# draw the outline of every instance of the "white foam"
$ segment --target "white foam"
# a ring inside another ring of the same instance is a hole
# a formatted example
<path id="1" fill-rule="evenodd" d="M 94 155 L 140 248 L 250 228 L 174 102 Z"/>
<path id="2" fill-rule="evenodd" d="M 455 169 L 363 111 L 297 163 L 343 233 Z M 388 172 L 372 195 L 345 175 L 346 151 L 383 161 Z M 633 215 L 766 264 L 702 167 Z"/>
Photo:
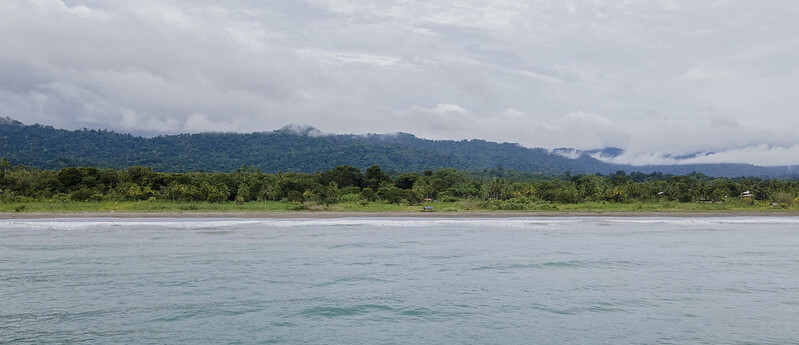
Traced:
<path id="1" fill-rule="evenodd" d="M 583 222 L 583 219 L 519 218 L 438 218 L 430 219 L 408 218 L 339 218 L 317 219 L 300 218 L 292 219 L 202 219 L 180 218 L 120 219 L 90 218 L 60 218 L 58 219 L 26 219 L 0 220 L 0 229 L 26 229 L 59 230 L 68 231 L 73 230 L 130 227 L 168 228 L 177 229 L 224 228 L 245 226 L 250 227 L 280 228 L 291 227 L 362 226 L 387 227 L 415 227 L 438 226 L 469 227 L 520 227 L 524 228 L 557 225 L 563 225 Z"/>
<path id="2" fill-rule="evenodd" d="M 0 228 L 15 229 L 38 229 L 61 230 L 67 231 L 74 230 L 104 228 L 135 227 L 150 227 L 163 228 L 190 229 L 212 227 L 225 227 L 256 223 L 255 221 L 243 221 L 229 220 L 221 221 L 217 220 L 211 221 L 190 220 L 182 221 L 174 221 L 167 219 L 148 219 L 144 220 L 122 219 L 106 219 L 102 220 L 94 219 L 65 219 L 27 220 L 10 220 L 0 221 Z"/>
<path id="3" fill-rule="evenodd" d="M 799 217 L 783 216 L 744 216 L 742 217 L 704 217 L 684 218 L 680 217 L 670 218 L 604 218 L 600 221 L 604 223 L 631 224 L 662 224 L 686 226 L 697 225 L 713 225 L 736 224 L 799 224 Z"/>
<path id="4" fill-rule="evenodd" d="M 131 227 L 140 228 L 196 229 L 241 227 L 254 228 L 326 227 L 357 227 L 361 226 L 372 227 L 416 228 L 438 226 L 485 228 L 492 227 L 519 228 L 552 228 L 567 227 L 572 224 L 581 223 L 646 225 L 651 224 L 663 224 L 679 226 L 706 226 L 730 224 L 799 224 L 799 217 L 711 217 L 681 218 L 662 217 L 662 218 L 583 217 L 550 218 L 546 217 L 500 218 L 330 218 L 321 219 L 309 218 L 293 218 L 281 219 L 271 218 L 257 219 L 229 218 L 225 219 L 213 218 L 144 218 L 132 219 L 96 218 L 23 219 L 0 220 L 0 229 L 53 230 L 69 231 L 73 230 L 121 228 Z"/>

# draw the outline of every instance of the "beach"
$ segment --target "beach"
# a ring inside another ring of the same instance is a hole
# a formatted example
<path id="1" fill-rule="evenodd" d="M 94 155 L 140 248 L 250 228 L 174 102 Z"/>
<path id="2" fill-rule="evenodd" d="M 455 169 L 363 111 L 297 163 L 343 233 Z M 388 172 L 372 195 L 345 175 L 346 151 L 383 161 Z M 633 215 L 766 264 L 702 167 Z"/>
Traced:
<path id="1" fill-rule="evenodd" d="M 725 212 L 545 212 L 499 212 L 493 211 L 473 212 L 319 212 L 295 211 L 297 212 L 8 212 L 0 213 L 0 219 L 34 219 L 57 218 L 284 218 L 315 218 L 319 219 L 342 218 L 504 218 L 533 217 L 663 217 L 672 218 L 705 217 L 784 217 L 799 216 L 799 212 L 783 212 L 779 211 L 769 212 L 756 211 L 748 212 L 735 211 Z"/>

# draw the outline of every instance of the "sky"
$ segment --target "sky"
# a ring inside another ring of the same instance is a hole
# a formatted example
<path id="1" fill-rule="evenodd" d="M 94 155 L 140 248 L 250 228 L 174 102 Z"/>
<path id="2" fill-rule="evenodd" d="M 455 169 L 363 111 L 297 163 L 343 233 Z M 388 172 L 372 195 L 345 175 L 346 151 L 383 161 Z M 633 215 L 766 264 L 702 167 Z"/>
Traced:
<path id="1" fill-rule="evenodd" d="M 312 126 L 326 133 L 410 133 L 429 139 L 477 139 L 518 143 L 528 147 L 592 149 L 617 146 L 624 154 L 603 161 L 636 165 L 734 162 L 764 165 L 799 165 L 799 67 L 799 1 L 665 0 L 661 1 L 543 0 L 530 1 L 454 0 L 428 1 L 287 0 L 191 1 L 167 0 L 1 0 L 0 15 L 0 117 L 70 129 L 91 128 L 146 135 L 215 131 L 238 132 L 272 131 L 287 125 Z"/>

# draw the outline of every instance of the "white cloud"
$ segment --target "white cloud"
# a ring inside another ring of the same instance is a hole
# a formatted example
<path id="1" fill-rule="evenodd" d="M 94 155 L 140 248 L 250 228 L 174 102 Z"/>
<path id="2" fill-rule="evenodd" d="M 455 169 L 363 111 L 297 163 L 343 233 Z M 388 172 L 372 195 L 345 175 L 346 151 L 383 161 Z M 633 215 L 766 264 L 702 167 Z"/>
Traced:
<path id="1" fill-rule="evenodd" d="M 621 146 L 625 151 L 622 155 L 615 157 L 595 157 L 608 162 L 637 165 L 673 164 L 716 163 L 722 162 L 779 165 L 776 158 L 779 154 L 784 164 L 799 164 L 799 156 L 791 155 L 789 150 L 781 149 L 795 146 L 797 141 L 795 134 L 799 127 L 788 122 L 782 124 L 762 123 L 755 125 L 743 124 L 733 118 L 710 114 L 694 114 L 692 121 L 678 121 L 674 120 L 656 121 L 638 128 L 630 137 L 626 145 Z M 759 157 L 757 152 L 761 152 L 763 156 Z"/>
<path id="2" fill-rule="evenodd" d="M 683 157 L 664 152 L 643 152 L 636 154 L 626 154 L 616 157 L 605 157 L 598 155 L 594 155 L 595 158 L 611 163 L 628 164 L 639 166 L 644 165 L 704 164 L 723 163 L 742 163 L 767 166 L 799 165 L 799 145 L 783 146 L 761 144 L 738 148 L 728 149 L 718 152 L 699 152 Z"/>
<path id="3" fill-rule="evenodd" d="M 386 67 L 399 65 L 404 63 L 400 57 L 381 55 L 368 54 L 364 53 L 329 50 L 309 49 L 298 50 L 298 53 L 311 59 L 312 59 L 336 65 L 349 64 L 358 64 L 373 65 L 379 67 Z"/>
<path id="4" fill-rule="evenodd" d="M 746 162 L 752 164 L 765 166 L 792 165 L 799 165 L 799 144 L 788 146 L 773 146 L 762 144 L 760 145 L 728 150 L 716 153 L 712 153 L 681 161 L 682 164 L 691 163 L 713 163 L 736 162 Z"/>

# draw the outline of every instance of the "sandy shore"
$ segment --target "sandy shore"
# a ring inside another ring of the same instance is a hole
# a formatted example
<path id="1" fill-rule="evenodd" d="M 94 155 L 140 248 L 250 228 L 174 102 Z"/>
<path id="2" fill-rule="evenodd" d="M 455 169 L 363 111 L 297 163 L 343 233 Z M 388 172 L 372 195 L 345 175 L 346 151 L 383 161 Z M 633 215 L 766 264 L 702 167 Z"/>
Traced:
<path id="1" fill-rule="evenodd" d="M 387 217 L 402 218 L 503 218 L 526 217 L 667 217 L 671 218 L 702 217 L 776 217 L 799 216 L 799 212 L 492 212 L 487 211 L 483 212 L 94 212 L 50 213 L 26 212 L 14 213 L 0 213 L 0 219 L 31 219 L 54 218 L 323 218 L 383 218 Z"/>

